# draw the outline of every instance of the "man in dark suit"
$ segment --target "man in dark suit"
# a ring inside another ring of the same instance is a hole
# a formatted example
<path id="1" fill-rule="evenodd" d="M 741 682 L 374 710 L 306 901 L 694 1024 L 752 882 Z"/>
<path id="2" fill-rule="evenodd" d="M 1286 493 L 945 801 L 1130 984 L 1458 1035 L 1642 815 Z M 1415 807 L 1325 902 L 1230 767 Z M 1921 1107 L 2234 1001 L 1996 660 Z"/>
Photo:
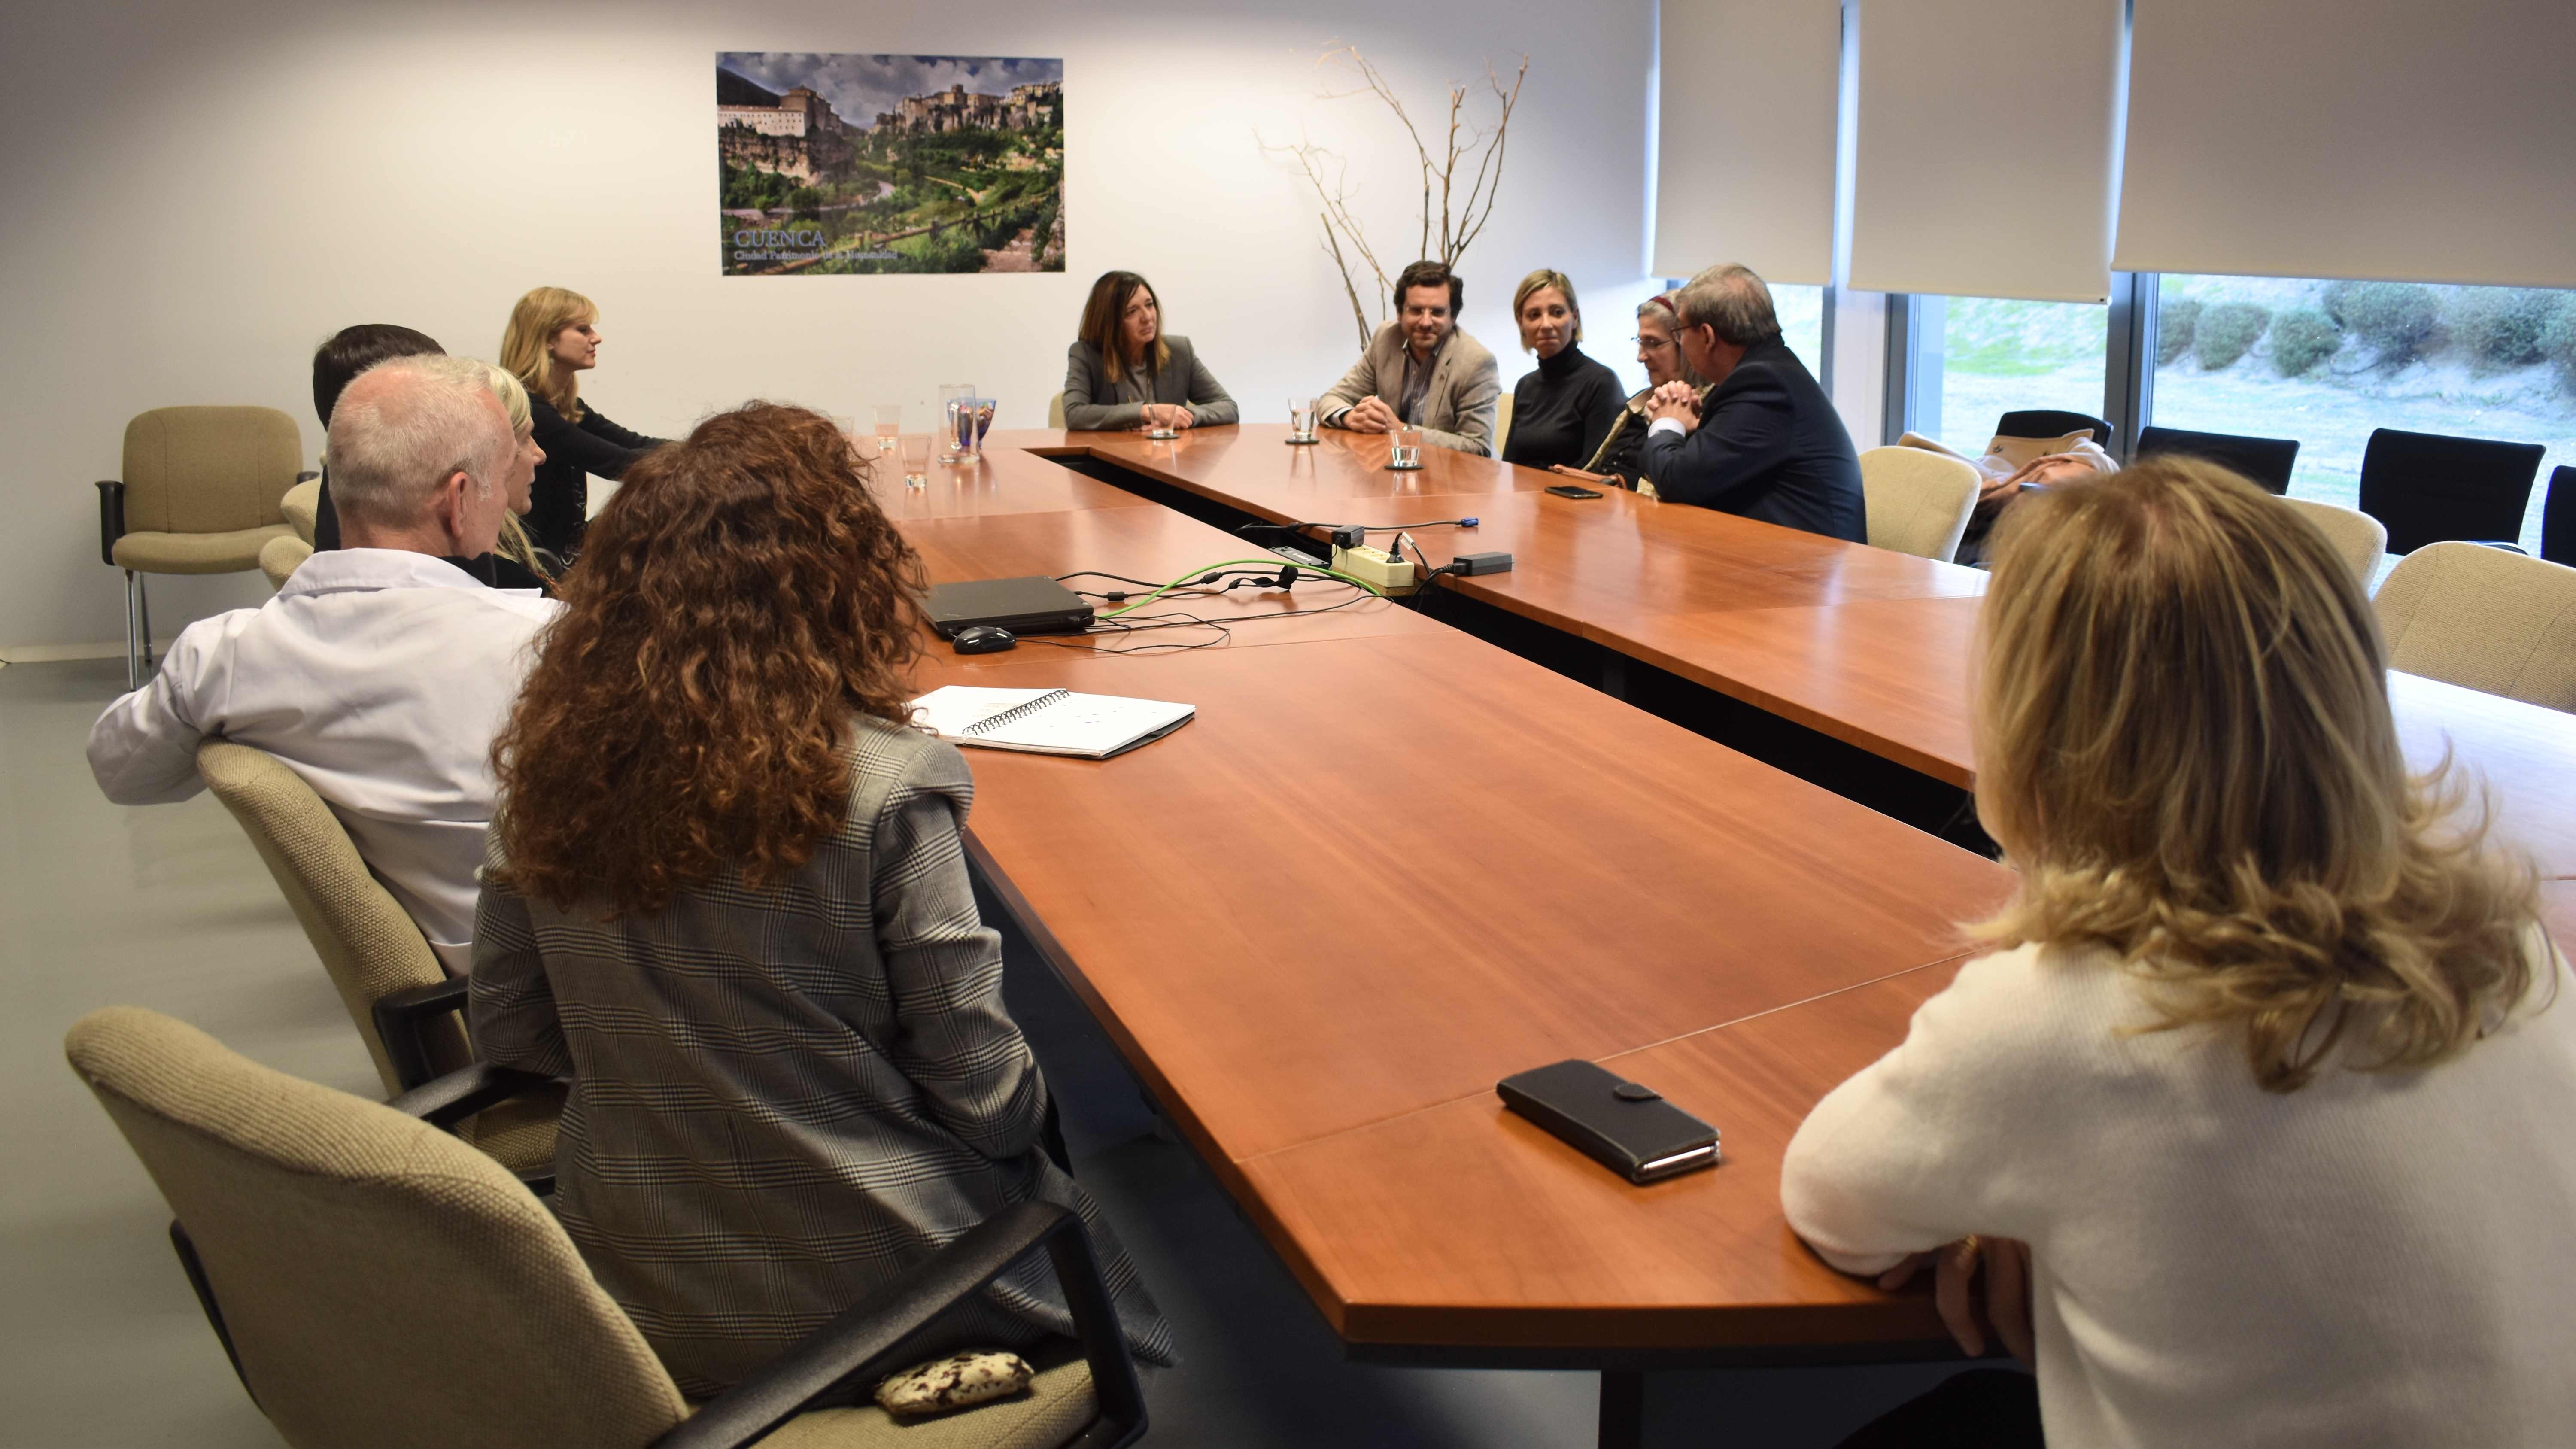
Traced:
<path id="1" fill-rule="evenodd" d="M 1645 470 L 1663 500 L 1698 505 L 1853 542 L 1867 542 L 1865 510 L 1856 451 L 1828 396 L 1782 339 L 1770 295 L 1761 279 L 1743 266 L 1725 265 L 1701 272 L 1677 295 L 1677 341 L 1692 367 L 1715 384 L 1703 400 L 1688 382 L 1665 383 L 1649 399 L 1650 426 L 1644 445 Z"/>

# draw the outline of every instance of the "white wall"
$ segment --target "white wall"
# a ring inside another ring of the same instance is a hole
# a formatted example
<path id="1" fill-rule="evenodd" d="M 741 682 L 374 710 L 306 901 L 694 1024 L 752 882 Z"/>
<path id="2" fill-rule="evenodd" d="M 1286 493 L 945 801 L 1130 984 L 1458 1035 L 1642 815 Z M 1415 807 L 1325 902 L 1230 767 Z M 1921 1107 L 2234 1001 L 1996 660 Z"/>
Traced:
<path id="1" fill-rule="evenodd" d="M 116 475 L 123 424 L 135 411 L 177 403 L 268 403 L 298 418 L 309 459 L 321 444 L 308 393 L 311 349 L 340 325 L 394 320 L 488 357 L 516 295 L 539 282 L 573 286 L 600 302 L 606 346 L 584 394 L 623 424 L 666 435 L 747 396 L 785 397 L 863 419 L 870 403 L 932 397 L 939 382 L 970 379 L 1002 401 L 1001 426 L 1039 426 L 1090 278 L 1111 266 L 1139 269 L 1253 419 L 1332 382 L 1355 350 L 1352 326 L 1301 182 L 1257 144 L 1305 132 L 1348 153 L 1387 253 L 1412 245 L 1412 153 L 1368 99 L 1321 102 L 1316 56 L 1335 39 L 1358 43 L 1432 122 L 1446 80 L 1533 57 L 1499 210 L 1468 257 L 1465 325 L 1504 358 L 1505 383 L 1527 366 L 1506 313 L 1511 282 L 1540 264 L 1566 270 L 1583 288 L 1595 353 L 1643 385 L 1624 343 L 1642 279 L 1650 0 L 1611 0 L 1573 21 L 1543 0 L 1327 0 L 1305 5 L 993 1 L 970 7 L 765 0 L 736 5 L 334 5 L 317 0 L 11 5 L 0 20 L 0 226 L 6 229 L 0 368 L 0 650 L 120 638 L 120 579 L 98 560 L 93 480 Z M 725 279 L 717 275 L 712 70 L 719 49 L 1062 56 L 1067 78 L 1069 271 L 1056 276 Z M 164 640 L 190 618 L 265 597 L 259 575 L 154 581 L 155 622 Z"/>

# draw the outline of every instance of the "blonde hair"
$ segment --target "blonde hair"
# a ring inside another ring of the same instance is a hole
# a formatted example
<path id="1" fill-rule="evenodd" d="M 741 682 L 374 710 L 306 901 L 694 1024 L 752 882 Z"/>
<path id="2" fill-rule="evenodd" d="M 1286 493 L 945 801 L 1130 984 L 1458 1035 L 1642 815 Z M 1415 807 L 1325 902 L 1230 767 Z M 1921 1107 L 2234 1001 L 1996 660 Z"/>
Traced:
<path id="1" fill-rule="evenodd" d="M 1568 347 L 1579 344 L 1582 334 L 1580 309 L 1575 290 L 1569 278 L 1560 272 L 1542 268 L 1525 276 L 1514 290 L 1511 308 L 1516 327 L 1520 326 L 1521 309 L 1529 297 L 1540 290 L 1552 287 L 1562 292 L 1573 320 L 1573 330 L 1567 341 Z M 1531 350 L 1526 340 L 1526 329 L 1522 328 L 1524 350 Z"/>
<path id="2" fill-rule="evenodd" d="M 523 443 L 532 435 L 533 419 L 528 393 L 517 377 L 502 367 L 478 361 L 487 385 L 501 403 L 511 423 L 515 443 Z M 504 511 L 496 550 L 551 584 L 558 576 L 543 562 L 515 512 Z"/>
<path id="3" fill-rule="evenodd" d="M 514 305 L 501 342 L 500 365 L 514 375 L 530 393 L 549 402 L 569 423 L 582 417 L 576 371 L 557 365 L 551 354 L 551 341 L 567 327 L 597 321 L 598 309 L 588 298 L 564 288 L 542 285 L 529 291 Z"/>
<path id="4" fill-rule="evenodd" d="M 2000 914 L 1970 929 L 1992 944 L 2102 945 L 2148 985 L 2160 1030 L 2202 1024 L 2239 1031 L 2258 1084 L 2278 1093 L 2304 1086 L 2348 1037 L 2358 1070 L 2422 1067 L 2459 1053 L 2525 1000 L 2534 978 L 2524 938 L 2537 917 L 2536 873 L 2529 861 L 2488 845 L 2485 818 L 2457 818 L 2462 794 L 2446 763 L 2421 779 L 2407 773 L 2387 701 L 2384 648 L 2368 600 L 2323 535 L 2284 503 L 2222 467 L 2163 456 L 2099 480 L 2068 484 L 2022 499 L 1999 525 L 1983 619 L 1976 707 L 1978 816 L 2019 870 L 2019 892 Z"/>

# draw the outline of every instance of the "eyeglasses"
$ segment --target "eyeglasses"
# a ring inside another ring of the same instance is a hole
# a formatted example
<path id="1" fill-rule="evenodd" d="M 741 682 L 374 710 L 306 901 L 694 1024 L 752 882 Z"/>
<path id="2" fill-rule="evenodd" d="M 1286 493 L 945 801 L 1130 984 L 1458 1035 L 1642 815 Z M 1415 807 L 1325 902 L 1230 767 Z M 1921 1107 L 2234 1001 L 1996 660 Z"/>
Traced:
<path id="1" fill-rule="evenodd" d="M 1660 350 L 1673 345 L 1670 338 L 1652 338 L 1639 335 L 1631 338 L 1642 350 Z"/>

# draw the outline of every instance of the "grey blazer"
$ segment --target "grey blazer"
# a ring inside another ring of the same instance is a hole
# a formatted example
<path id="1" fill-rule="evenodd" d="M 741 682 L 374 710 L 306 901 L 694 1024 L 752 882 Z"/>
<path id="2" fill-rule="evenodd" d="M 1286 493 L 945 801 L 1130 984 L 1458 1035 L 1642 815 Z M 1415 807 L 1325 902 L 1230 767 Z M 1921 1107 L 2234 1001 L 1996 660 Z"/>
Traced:
<path id="1" fill-rule="evenodd" d="M 1094 1203 L 1040 1147 L 1048 1097 L 1037 1063 L 1004 1006 L 999 942 L 974 905 L 960 834 L 973 791 L 966 763 L 949 743 L 865 716 L 851 727 L 849 804 L 843 825 L 789 878 L 755 890 L 731 870 L 648 916 L 566 912 L 487 883 L 481 895 L 469 1011 L 476 1050 L 493 1063 L 574 1078 L 557 1136 L 557 1213 L 588 1264 L 691 1396 L 729 1386 L 996 1212 L 1032 1198 L 1070 1207 L 1083 1217 L 1134 1353 L 1149 1363 L 1174 1362 L 1172 1333 Z M 1005 1272 L 956 1323 L 977 1342 L 1016 1344 L 1073 1327 L 1053 1274 L 1034 1261 Z M 487 866 L 505 866 L 498 830 L 487 838 Z"/>
<path id="2" fill-rule="evenodd" d="M 1196 426 L 1232 425 L 1239 421 L 1238 407 L 1197 356 L 1186 337 L 1167 335 L 1162 339 L 1170 351 L 1170 358 L 1157 372 L 1141 377 L 1130 369 L 1116 384 L 1107 383 L 1100 353 L 1089 342 L 1077 341 L 1070 346 L 1063 402 L 1066 427 L 1071 430 L 1123 430 L 1141 426 L 1143 403 L 1188 404 Z"/>
<path id="3" fill-rule="evenodd" d="M 1427 444 L 1480 455 L 1491 455 L 1500 385 L 1497 361 L 1491 352 L 1461 329 L 1451 334 L 1436 360 L 1417 423 L 1423 428 Z M 1340 426 L 1341 415 L 1364 398 L 1375 394 L 1391 407 L 1400 406 L 1404 385 L 1406 343 L 1400 323 L 1388 322 L 1377 331 L 1359 362 L 1316 405 L 1326 426 Z"/>

